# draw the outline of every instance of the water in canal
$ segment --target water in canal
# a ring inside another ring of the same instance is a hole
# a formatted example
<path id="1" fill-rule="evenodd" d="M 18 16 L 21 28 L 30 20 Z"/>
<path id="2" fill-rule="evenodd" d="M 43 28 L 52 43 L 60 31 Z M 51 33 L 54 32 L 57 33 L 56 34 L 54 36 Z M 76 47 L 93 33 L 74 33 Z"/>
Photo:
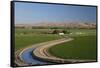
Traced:
<path id="1" fill-rule="evenodd" d="M 21 57 L 25 63 L 33 65 L 38 65 L 51 64 L 50 62 L 41 61 L 35 58 L 36 57 L 31 55 L 32 51 L 36 48 L 29 48 L 25 50 L 21 55 Z"/>

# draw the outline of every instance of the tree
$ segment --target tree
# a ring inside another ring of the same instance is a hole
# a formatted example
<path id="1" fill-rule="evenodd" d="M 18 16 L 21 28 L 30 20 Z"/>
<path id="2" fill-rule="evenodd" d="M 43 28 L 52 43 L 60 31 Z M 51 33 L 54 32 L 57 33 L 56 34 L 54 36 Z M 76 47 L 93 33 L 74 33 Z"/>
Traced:
<path id="1" fill-rule="evenodd" d="M 55 29 L 52 33 L 53 34 L 58 34 L 59 32 L 59 31 Z"/>
<path id="2" fill-rule="evenodd" d="M 69 34 L 70 32 L 66 30 L 61 31 L 65 34 Z"/>

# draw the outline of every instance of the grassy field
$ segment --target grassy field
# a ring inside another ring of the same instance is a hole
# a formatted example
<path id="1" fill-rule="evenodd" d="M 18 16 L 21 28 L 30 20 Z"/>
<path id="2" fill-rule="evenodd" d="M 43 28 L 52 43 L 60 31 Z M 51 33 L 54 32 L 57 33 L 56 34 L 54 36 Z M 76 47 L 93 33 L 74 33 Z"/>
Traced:
<path id="1" fill-rule="evenodd" d="M 49 49 L 49 52 L 54 55 L 65 59 L 86 59 L 84 60 L 89 59 L 93 59 L 91 60 L 96 59 L 96 36 L 95 35 L 91 35 L 89 36 L 78 36 L 74 37 L 74 40 L 66 43 L 61 44 L 54 46 Z"/>
<path id="2" fill-rule="evenodd" d="M 54 46 L 51 48 L 50 48 L 49 52 L 50 50 L 50 53 L 56 56 L 58 56 L 62 58 L 67 58 L 65 59 L 69 58 L 72 59 L 70 58 L 79 59 L 94 59 L 96 58 L 95 54 L 96 56 L 96 30 L 94 29 L 66 29 L 72 33 L 70 34 L 65 34 L 65 36 L 73 37 L 74 39 L 75 40 L 65 43 L 55 46 Z M 57 34 L 45 34 L 51 31 L 53 30 L 51 29 L 15 29 L 16 33 L 15 31 L 15 50 L 18 50 L 24 47 L 29 46 L 34 44 L 43 42 L 53 40 L 63 38 Z M 81 35 L 80 33 L 81 31 Z"/>
<path id="3" fill-rule="evenodd" d="M 28 29 L 17 29 L 15 34 L 15 50 L 18 50 L 19 49 L 27 46 L 30 46 L 30 45 L 36 44 L 36 43 L 41 43 L 42 42 L 63 38 L 61 36 L 55 34 L 40 34 L 40 33 L 38 33 L 38 31 L 40 32 L 44 30 L 38 29 L 37 31 L 36 30 L 34 31 L 34 29 L 29 29 L 29 30 Z M 44 31 L 45 31 L 45 30 Z M 23 34 L 24 33 L 24 34 Z"/>

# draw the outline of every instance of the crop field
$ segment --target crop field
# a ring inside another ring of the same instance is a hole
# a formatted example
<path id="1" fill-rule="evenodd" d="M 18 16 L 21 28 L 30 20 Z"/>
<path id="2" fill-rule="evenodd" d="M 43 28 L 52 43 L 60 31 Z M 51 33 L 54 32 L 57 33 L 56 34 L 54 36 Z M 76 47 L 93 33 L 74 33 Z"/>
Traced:
<path id="1" fill-rule="evenodd" d="M 17 50 L 24 47 L 29 46 L 34 44 L 43 42 L 47 41 L 54 40 L 62 38 L 61 36 L 54 34 L 41 34 L 38 32 L 42 32 L 46 30 L 44 30 L 38 29 L 37 31 L 33 29 L 16 29 L 15 36 L 15 50 Z"/>
<path id="2" fill-rule="evenodd" d="M 66 43 L 61 44 L 54 46 L 49 49 L 49 52 L 54 55 L 65 59 L 84 59 L 82 60 L 86 59 L 84 60 L 88 59 L 95 60 L 96 58 L 96 30 L 77 30 L 71 29 L 73 30 L 69 30 L 73 33 L 69 35 L 70 37 L 74 38 L 74 40 Z M 78 33 L 79 31 L 79 35 Z"/>
<path id="3" fill-rule="evenodd" d="M 68 36 L 74 38 L 74 40 L 69 42 L 57 45 L 50 48 L 49 51 L 52 55 L 67 59 L 96 59 L 96 30 L 94 29 L 65 29 L 71 32 L 70 34 L 65 34 L 65 36 Z M 15 31 L 15 50 L 18 50 L 24 47 L 29 46 L 34 44 L 43 42 L 62 38 L 64 37 L 57 35 L 59 34 L 46 34 L 49 32 L 53 30 L 51 29 L 15 29 L 16 33 Z"/>

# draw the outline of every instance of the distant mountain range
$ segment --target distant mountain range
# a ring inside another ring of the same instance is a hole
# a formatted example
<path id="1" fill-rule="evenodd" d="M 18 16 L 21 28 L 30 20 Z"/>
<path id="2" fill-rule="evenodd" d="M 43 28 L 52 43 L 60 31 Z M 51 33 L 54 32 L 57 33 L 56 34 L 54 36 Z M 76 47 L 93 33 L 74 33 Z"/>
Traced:
<path id="1" fill-rule="evenodd" d="M 29 24 L 16 24 L 15 27 L 61 27 L 74 28 L 96 28 L 96 23 L 82 23 L 76 22 L 66 23 L 62 22 L 64 23 L 60 22 L 55 23 L 57 22 L 40 22 L 42 23 Z"/>

